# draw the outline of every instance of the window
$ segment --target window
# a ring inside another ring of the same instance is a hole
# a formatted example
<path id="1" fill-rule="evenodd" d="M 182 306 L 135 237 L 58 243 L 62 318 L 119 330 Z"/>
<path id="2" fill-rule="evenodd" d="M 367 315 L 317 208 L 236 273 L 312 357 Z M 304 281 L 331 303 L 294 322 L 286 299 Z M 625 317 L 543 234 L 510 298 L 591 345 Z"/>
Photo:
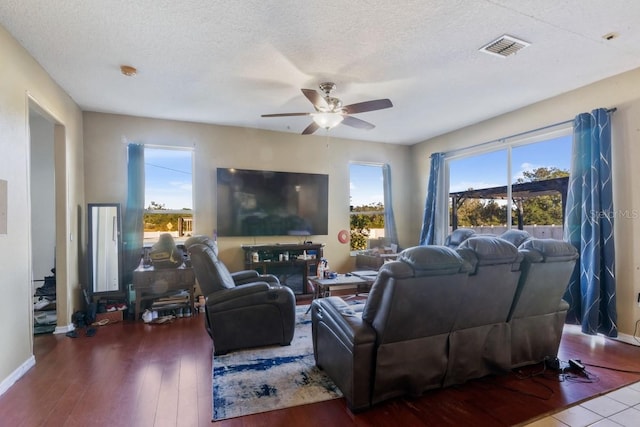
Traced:
<path id="1" fill-rule="evenodd" d="M 144 226 L 144 243 L 152 243 L 156 241 L 161 233 L 169 233 L 178 239 L 191 235 L 193 228 L 192 168 L 192 151 L 183 149 L 145 147 L 144 151 L 145 159 L 145 203 Z"/>
<path id="2" fill-rule="evenodd" d="M 384 217 L 385 212 L 384 203 L 383 171 L 381 165 L 354 163 L 350 165 L 350 247 L 352 251 L 362 250 L 384 245 L 385 230 Z"/>
<path id="3" fill-rule="evenodd" d="M 453 156 L 446 160 L 449 173 L 450 209 L 449 222 L 450 230 L 460 227 L 473 228 L 477 233 L 498 235 L 510 228 L 522 228 L 535 237 L 561 239 L 564 210 L 570 165 L 572 137 L 568 127 L 541 135 L 533 135 L 518 140 L 498 142 L 484 151 L 469 155 Z"/>
<path id="4" fill-rule="evenodd" d="M 454 228 L 461 227 L 471 228 L 503 226 L 507 223 L 508 217 L 506 203 L 495 199 L 483 198 L 483 194 L 471 194 L 470 190 L 475 190 L 507 187 L 507 161 L 508 155 L 507 150 L 502 150 L 466 157 L 451 162 L 449 166 L 450 175 L 450 190 L 451 216 L 450 223 Z"/>

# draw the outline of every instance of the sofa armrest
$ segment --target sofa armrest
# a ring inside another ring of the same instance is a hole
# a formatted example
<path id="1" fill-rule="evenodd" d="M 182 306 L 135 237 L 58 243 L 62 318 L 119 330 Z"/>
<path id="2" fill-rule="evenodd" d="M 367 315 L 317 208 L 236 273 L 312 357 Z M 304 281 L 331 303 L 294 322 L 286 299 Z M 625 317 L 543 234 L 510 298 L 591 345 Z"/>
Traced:
<path id="1" fill-rule="evenodd" d="M 258 281 L 262 282 L 266 282 L 272 284 L 279 284 L 279 281 L 277 277 L 271 274 L 260 274 L 255 270 L 243 270 L 238 272 L 230 273 L 233 279 L 236 286 L 254 282 Z"/>
<path id="2" fill-rule="evenodd" d="M 237 286 L 233 288 L 221 290 L 213 293 L 207 296 L 207 305 L 213 305 L 218 304 L 223 302 L 246 297 L 254 294 L 265 293 L 271 289 L 270 285 L 265 282 L 253 282 L 249 284 Z"/>
<path id="3" fill-rule="evenodd" d="M 329 297 L 313 301 L 314 311 L 314 315 L 318 321 L 322 321 L 328 325 L 339 336 L 342 341 L 350 347 L 375 342 L 376 337 L 376 333 L 372 326 L 362 320 L 362 315 L 354 311 L 352 307 L 339 297 Z"/>
<path id="4" fill-rule="evenodd" d="M 362 320 L 362 316 L 339 297 L 330 297 L 314 300 L 312 304 L 312 327 L 314 354 L 317 366 L 324 370 L 342 392 L 347 402 L 348 407 L 353 411 L 359 411 L 370 406 L 375 357 L 376 341 L 376 332 L 368 322 Z"/>

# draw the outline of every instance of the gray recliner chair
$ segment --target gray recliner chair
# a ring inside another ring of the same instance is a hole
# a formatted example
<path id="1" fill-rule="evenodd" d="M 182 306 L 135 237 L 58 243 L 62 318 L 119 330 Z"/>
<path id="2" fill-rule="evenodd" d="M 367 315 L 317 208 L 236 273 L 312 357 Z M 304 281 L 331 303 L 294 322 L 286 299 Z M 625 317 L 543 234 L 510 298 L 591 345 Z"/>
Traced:
<path id="1" fill-rule="evenodd" d="M 239 349 L 277 344 L 282 345 L 289 345 L 293 337 L 295 322 L 295 295 L 291 289 L 278 283 L 271 278 L 259 275 L 256 271 L 244 271 L 234 276 L 218 258 L 212 246 L 215 242 L 192 242 L 185 242 L 197 280 L 206 299 L 206 327 L 214 342 L 214 353 L 218 355 Z"/>
<path id="2" fill-rule="evenodd" d="M 404 250 L 395 261 L 385 264 L 381 267 L 362 311 L 357 312 L 338 296 L 314 300 L 312 304 L 312 328 L 315 363 L 328 374 L 342 392 L 350 409 L 354 411 L 365 409 L 376 403 L 405 394 L 418 395 L 429 389 L 441 387 L 446 373 L 449 335 L 457 316 L 461 301 L 467 289 L 467 276 L 462 258 L 452 249 L 442 246 L 420 246 Z"/>
<path id="3" fill-rule="evenodd" d="M 519 247 L 524 242 L 532 237 L 529 233 L 523 230 L 516 229 L 512 229 L 506 231 L 499 236 L 502 239 L 512 243 L 515 247 Z"/>
<path id="4" fill-rule="evenodd" d="M 449 234 L 445 240 L 444 245 L 445 246 L 455 249 L 463 242 L 467 239 L 475 235 L 475 231 L 471 229 L 463 228 L 459 228 L 454 230 Z"/>
<path id="5" fill-rule="evenodd" d="M 548 356 L 555 357 L 557 354 L 569 305 L 563 298 L 576 262 L 579 256 L 577 250 L 569 243 L 552 239 L 537 239 L 533 238 L 524 242 L 519 248 L 524 257 L 521 266 L 522 271 L 509 319 L 511 330 L 511 363 L 513 368 L 541 362 Z"/>
<path id="6" fill-rule="evenodd" d="M 507 241 L 491 236 L 476 236 L 465 240 L 457 249 L 458 254 L 468 263 L 470 271 L 466 290 L 449 342 L 449 362 L 444 386 L 463 383 L 468 380 L 485 376 L 490 374 L 507 372 L 511 367 L 510 349 L 511 345 L 511 333 L 507 322 L 520 275 L 520 265 L 522 257 L 517 248 Z"/>
<path id="7" fill-rule="evenodd" d="M 235 272 L 229 272 L 236 286 L 257 281 L 261 281 L 276 285 L 280 285 L 279 279 L 275 275 L 269 274 L 260 274 L 255 270 L 242 270 Z M 192 246 L 196 244 L 202 244 L 208 246 L 212 251 L 217 260 L 218 254 L 217 242 L 205 235 L 195 235 L 190 237 L 185 241 L 184 246 L 187 251 Z"/>

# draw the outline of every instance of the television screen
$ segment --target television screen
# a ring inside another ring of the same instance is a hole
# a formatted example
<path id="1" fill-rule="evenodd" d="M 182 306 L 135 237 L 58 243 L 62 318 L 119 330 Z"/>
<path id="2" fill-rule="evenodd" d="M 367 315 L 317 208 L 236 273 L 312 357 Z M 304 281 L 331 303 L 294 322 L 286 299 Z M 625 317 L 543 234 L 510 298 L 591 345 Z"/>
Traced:
<path id="1" fill-rule="evenodd" d="M 328 234 L 328 175 L 317 174 L 218 168 L 217 173 L 217 236 L 266 236 L 289 235 L 303 236 Z"/>

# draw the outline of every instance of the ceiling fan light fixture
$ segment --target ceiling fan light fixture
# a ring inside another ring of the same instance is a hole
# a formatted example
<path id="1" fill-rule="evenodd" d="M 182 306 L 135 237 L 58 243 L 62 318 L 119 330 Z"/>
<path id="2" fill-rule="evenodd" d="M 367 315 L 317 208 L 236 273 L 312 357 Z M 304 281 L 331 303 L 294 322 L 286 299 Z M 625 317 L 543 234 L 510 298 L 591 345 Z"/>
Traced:
<path id="1" fill-rule="evenodd" d="M 317 125 L 323 128 L 328 130 L 336 126 L 342 122 L 344 118 L 341 113 L 333 112 L 318 112 L 316 113 L 311 113 L 312 118 Z"/>

